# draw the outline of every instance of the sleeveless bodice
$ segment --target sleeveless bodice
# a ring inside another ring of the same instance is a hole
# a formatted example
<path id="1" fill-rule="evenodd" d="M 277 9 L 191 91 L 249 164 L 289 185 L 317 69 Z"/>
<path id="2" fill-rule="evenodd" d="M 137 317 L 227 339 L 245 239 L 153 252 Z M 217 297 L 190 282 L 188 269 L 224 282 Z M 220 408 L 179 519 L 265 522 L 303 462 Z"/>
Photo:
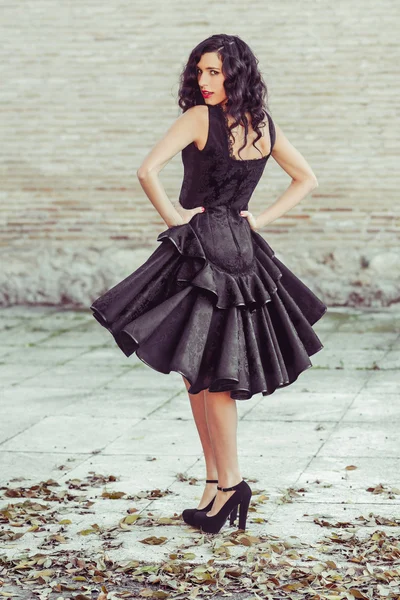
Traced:
<path id="1" fill-rule="evenodd" d="M 233 156 L 229 135 L 227 119 L 221 104 L 208 105 L 208 138 L 202 151 L 192 142 L 182 150 L 182 160 L 184 167 L 184 174 L 179 199 L 181 205 L 187 209 L 204 206 L 206 210 L 193 216 L 189 222 L 202 244 L 210 261 L 226 271 L 237 273 L 248 270 L 254 260 L 251 230 L 248 220 L 240 215 L 240 211 L 248 209 L 248 203 L 263 173 L 275 141 L 275 129 L 271 117 L 267 113 L 271 145 L 269 155 L 245 160 L 239 159 Z"/>
<path id="2" fill-rule="evenodd" d="M 268 155 L 246 160 L 237 159 L 233 156 L 228 131 L 226 118 L 221 104 L 208 105 L 208 135 L 205 147 L 200 151 L 193 142 L 182 150 L 182 160 L 184 167 L 184 174 L 179 199 L 181 205 L 185 208 L 193 208 L 200 205 L 213 209 L 219 206 L 229 204 L 233 210 L 247 210 L 247 205 L 254 190 L 262 175 L 275 141 L 275 129 L 271 118 L 267 113 L 271 143 L 271 149 Z"/>

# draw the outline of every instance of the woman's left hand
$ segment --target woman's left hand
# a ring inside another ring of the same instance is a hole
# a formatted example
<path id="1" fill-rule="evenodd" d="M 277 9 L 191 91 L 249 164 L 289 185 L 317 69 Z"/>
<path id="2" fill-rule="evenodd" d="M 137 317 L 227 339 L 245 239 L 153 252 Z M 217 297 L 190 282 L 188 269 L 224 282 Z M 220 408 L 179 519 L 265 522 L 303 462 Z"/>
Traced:
<path id="1" fill-rule="evenodd" d="M 250 226 L 252 230 L 257 231 L 258 227 L 257 226 L 257 221 L 255 217 L 253 216 L 251 212 L 245 210 L 241 210 L 243 211 L 240 211 L 240 215 L 248 219 Z"/>

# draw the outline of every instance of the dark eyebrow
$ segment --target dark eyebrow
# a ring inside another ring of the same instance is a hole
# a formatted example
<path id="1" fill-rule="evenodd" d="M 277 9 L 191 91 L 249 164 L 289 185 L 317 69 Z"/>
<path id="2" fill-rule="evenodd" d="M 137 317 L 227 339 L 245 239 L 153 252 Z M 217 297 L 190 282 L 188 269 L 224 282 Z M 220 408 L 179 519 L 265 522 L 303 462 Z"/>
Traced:
<path id="1" fill-rule="evenodd" d="M 217 67 L 207 67 L 206 70 L 219 70 L 219 68 Z M 199 68 L 201 67 L 196 67 Z"/>

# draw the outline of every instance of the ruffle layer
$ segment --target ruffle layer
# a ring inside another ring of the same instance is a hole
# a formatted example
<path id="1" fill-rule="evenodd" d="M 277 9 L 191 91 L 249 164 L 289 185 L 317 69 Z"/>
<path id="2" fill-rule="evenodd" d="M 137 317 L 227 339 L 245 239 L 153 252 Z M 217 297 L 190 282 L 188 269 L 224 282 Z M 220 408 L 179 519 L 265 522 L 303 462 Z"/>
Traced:
<path id="1" fill-rule="evenodd" d="M 199 239 L 191 225 L 187 224 L 172 227 L 158 235 L 157 241 L 163 242 L 141 267 L 96 300 L 90 307 L 99 323 L 110 331 L 121 350 L 127 357 L 135 352 L 142 361 L 154 369 L 165 374 L 175 371 L 184 375 L 190 384 L 189 393 L 195 394 L 206 388 L 211 392 L 229 391 L 232 398 L 239 400 L 249 399 L 256 393 L 267 395 L 294 382 L 301 372 L 312 366 L 309 357 L 324 348 L 311 326 L 328 310 L 324 303 L 276 257 L 273 250 L 259 233 L 252 231 L 254 246 L 254 263 L 247 273 L 235 275 L 223 271 L 208 261 Z"/>
<path id="2" fill-rule="evenodd" d="M 186 282 L 193 286 L 206 290 L 214 295 L 216 308 L 226 309 L 232 306 L 246 306 L 252 310 L 270 301 L 271 295 L 277 292 L 276 281 L 283 275 L 273 260 L 274 252 L 258 233 L 256 239 L 260 238 L 256 246 L 253 264 L 247 273 L 233 274 L 225 271 L 207 259 L 200 241 L 194 230 L 189 224 L 172 227 L 158 235 L 157 241 L 170 240 L 184 258 L 197 260 L 182 260 L 176 275 L 177 281 Z"/>

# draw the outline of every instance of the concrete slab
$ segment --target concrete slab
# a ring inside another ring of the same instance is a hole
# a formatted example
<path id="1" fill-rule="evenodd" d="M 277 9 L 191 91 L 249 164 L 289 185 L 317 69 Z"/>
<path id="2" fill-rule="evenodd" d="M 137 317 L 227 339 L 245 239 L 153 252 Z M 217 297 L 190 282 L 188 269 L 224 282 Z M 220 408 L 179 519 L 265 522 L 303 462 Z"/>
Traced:
<path id="1" fill-rule="evenodd" d="M 170 455 L 162 456 L 151 454 L 141 454 L 134 457 L 130 454 L 124 455 L 118 455 L 118 460 L 114 455 L 106 454 L 104 450 L 101 454 L 86 456 L 85 461 L 75 465 L 73 469 L 59 477 L 58 482 L 66 481 L 71 478 L 77 478 L 83 480 L 92 472 L 101 473 L 106 476 L 112 475 L 119 480 L 107 483 L 106 487 L 108 491 L 122 491 L 129 495 L 137 494 L 145 490 L 159 489 L 164 490 L 173 485 L 179 473 L 183 473 L 190 469 L 194 461 L 193 457 L 184 455 L 174 457 Z M 183 489 L 193 490 L 193 487 L 186 482 L 179 482 Z M 203 480 L 197 489 L 202 490 Z"/>
<path id="2" fill-rule="evenodd" d="M 25 365 L 23 359 L 18 363 L 9 363 L 5 361 L 0 366 L 0 381 L 2 387 L 15 385 L 16 384 L 21 384 L 28 379 L 39 377 L 48 370 L 49 366 L 40 363 L 26 364 Z"/>
<path id="3" fill-rule="evenodd" d="M 108 444 L 104 453 L 113 455 L 128 454 L 136 455 L 147 454 L 167 455 L 174 456 L 198 456 L 202 451 L 200 442 L 194 422 L 189 422 L 177 420 L 171 421 L 167 427 L 164 419 L 142 419 L 132 431 L 128 431 L 121 435 L 114 441 Z"/>
<path id="4" fill-rule="evenodd" d="M 342 418 L 354 400 L 354 394 L 338 393 L 333 393 L 301 392 L 297 394 L 287 393 L 280 389 L 279 394 L 274 394 L 264 397 L 242 417 L 244 420 L 269 421 L 273 420 L 290 421 L 294 420 L 299 421 L 317 421 L 319 420 L 336 422 Z"/>
<path id="5" fill-rule="evenodd" d="M 115 417 L 140 418 L 146 417 L 150 418 L 154 415 L 159 415 L 159 411 L 165 406 L 165 418 L 172 419 L 174 412 L 178 418 L 181 414 L 182 418 L 193 419 L 190 412 L 184 418 L 177 408 L 177 396 L 173 391 L 164 393 L 164 400 L 160 398 L 160 392 L 155 391 L 149 391 L 144 394 L 134 389 L 130 390 L 124 389 L 102 389 L 90 390 L 87 396 L 83 397 L 75 396 L 71 403 L 60 408 L 60 414 L 67 415 L 93 416 L 109 418 Z M 178 407 L 184 407 L 184 402 L 180 400 Z M 188 406 L 189 400 L 186 394 L 186 403 Z M 159 418 L 163 418 L 161 413 Z"/>
<path id="6" fill-rule="evenodd" d="M 39 414 L 27 412 L 26 414 L 15 414 L 13 413 L 4 415 L 0 422 L 0 444 L 3 444 L 24 432 L 32 426 L 39 422 L 43 417 Z"/>
<path id="7" fill-rule="evenodd" d="M 80 357 L 88 351 L 84 350 L 80 350 L 75 347 L 56 347 L 48 348 L 35 345 L 30 346 L 26 346 L 22 349 L 19 347 L 11 347 L 7 348 L 5 353 L 7 357 L 6 361 L 7 365 L 24 363 L 23 364 L 31 366 L 38 364 L 47 366 L 50 365 L 56 365 L 74 361 L 74 366 L 80 364 L 82 359 Z"/>
<path id="8" fill-rule="evenodd" d="M 70 348 L 71 354 L 71 359 L 69 360 L 69 364 L 75 366 L 80 366 L 84 365 L 91 366 L 101 366 L 105 368 L 111 366 L 124 367 L 128 365 L 134 367 L 136 362 L 132 360 L 132 357 L 127 357 L 114 345 L 103 345 L 89 350 L 85 349 L 80 353 L 78 353 L 75 347 Z M 51 351 L 58 350 L 64 352 L 68 349 L 62 348 L 52 348 Z"/>
<path id="9" fill-rule="evenodd" d="M 337 330 L 341 332 L 362 334 L 369 333 L 383 335 L 387 333 L 391 334 L 395 333 L 399 334 L 400 330 L 400 319 L 398 311 L 395 312 L 375 310 L 365 310 L 367 311 L 362 311 L 357 314 L 349 314 L 348 319 L 341 323 Z"/>
<path id="10" fill-rule="evenodd" d="M 247 420 L 241 420 L 238 427 L 238 451 L 240 456 L 262 456 L 266 458 L 283 454 L 288 457 L 299 457 L 314 456 L 332 433 L 335 424 L 327 421 L 273 421 L 263 424 L 259 421 Z"/>
<path id="11" fill-rule="evenodd" d="M 78 388 L 92 388 L 103 387 L 124 372 L 123 368 L 114 367 L 104 370 L 98 369 L 97 367 L 79 368 L 67 364 L 54 366 L 51 370 L 47 368 L 44 372 L 34 375 L 34 368 L 28 379 L 28 377 L 17 383 L 22 387 L 63 387 L 75 389 Z"/>
<path id="12" fill-rule="evenodd" d="M 312 459 L 296 482 L 296 487 L 303 487 L 307 490 L 303 497 L 299 498 L 299 502 L 322 502 L 327 504 L 340 502 L 346 504 L 384 504 L 391 505 L 400 504 L 400 489 L 399 482 L 400 456 L 395 458 L 357 457 L 318 456 Z M 400 515 L 399 508 L 395 509 Z"/>
<path id="13" fill-rule="evenodd" d="M 66 407 L 77 402 L 81 403 L 85 401 L 85 397 L 89 395 L 91 391 L 90 389 L 79 388 L 75 390 L 60 388 L 32 387 L 19 385 L 2 390 L 1 394 L 1 403 L 3 411 L 3 420 L 9 415 L 17 418 L 25 416 L 36 416 L 41 418 L 58 414 L 63 414 Z"/>
<path id="14" fill-rule="evenodd" d="M 355 331 L 353 327 L 346 327 L 345 330 L 343 325 L 338 331 L 330 334 L 330 347 L 346 350 L 346 349 L 350 350 L 354 349 L 361 350 L 369 349 L 378 350 L 386 350 L 390 349 L 397 339 L 399 332 L 395 331 L 373 332 Z"/>
<path id="15" fill-rule="evenodd" d="M 18 316 L 6 316 L 1 310 L 0 319 L 0 335 L 19 326 L 25 322 L 25 326 L 29 321 L 28 319 L 23 319 Z M 38 317 L 36 317 L 32 319 L 33 323 Z"/>
<path id="16" fill-rule="evenodd" d="M 397 376 L 399 376 L 400 364 L 400 349 L 393 349 L 389 350 L 385 356 L 378 360 L 376 364 L 379 369 L 386 370 L 394 370 L 397 372 Z"/>
<path id="17" fill-rule="evenodd" d="M 31 330 L 30 331 L 22 324 L 15 327 L 1 331 L 1 344 L 14 347 L 20 347 L 22 350 L 26 345 L 36 344 L 47 339 L 49 335 L 48 331 L 39 329 L 39 331 Z"/>
<path id="18" fill-rule="evenodd" d="M 364 387 L 364 391 L 374 393 L 380 393 L 397 394 L 400 398 L 400 380 L 399 373 L 395 368 L 394 370 L 382 371 L 375 371 L 371 373 L 366 382 Z"/>
<path id="19" fill-rule="evenodd" d="M 360 391 L 365 385 L 370 375 L 370 371 L 353 369 L 345 374 L 343 369 L 333 370 L 313 366 L 300 374 L 297 380 L 290 385 L 283 388 L 279 388 L 273 393 L 280 396 L 283 393 L 299 394 L 303 392 L 326 393 L 350 393 L 354 394 Z M 313 362 L 313 356 L 310 361 Z"/>
<path id="20" fill-rule="evenodd" d="M 93 347 L 99 346 L 104 344 L 111 340 L 115 344 L 114 340 L 106 330 L 100 330 L 93 332 L 78 331 L 74 329 L 75 330 L 63 332 L 64 331 L 55 332 L 51 335 L 47 335 L 39 340 L 42 347 L 70 347 L 83 348 L 92 346 Z"/>
<path id="21" fill-rule="evenodd" d="M 395 458 L 400 457 L 399 428 L 398 423 L 385 421 L 386 422 L 343 422 L 338 424 L 327 440 L 322 444 L 318 454 L 320 456 L 333 456 L 374 457 L 388 457 Z"/>
<path id="22" fill-rule="evenodd" d="M 302 543 L 315 544 L 332 533 L 332 529 L 317 524 L 314 520 L 325 520 L 333 524 L 339 522 L 354 523 L 348 530 L 353 532 L 357 531 L 361 537 L 370 535 L 373 527 L 380 528 L 376 522 L 364 527 L 362 516 L 368 522 L 370 513 L 388 518 L 394 518 L 393 508 L 398 510 L 398 506 L 369 504 L 357 505 L 350 505 L 339 503 L 303 503 L 283 504 L 278 507 L 269 519 L 267 525 L 262 527 L 255 525 L 250 528 L 255 532 L 260 531 L 281 537 L 296 536 Z M 385 527 L 385 533 L 398 535 L 398 527 Z"/>
<path id="23" fill-rule="evenodd" d="M 387 348 L 375 349 L 376 348 L 362 349 L 356 347 L 342 348 L 335 346 L 324 349 L 311 358 L 314 366 L 332 369 L 345 369 L 349 367 L 352 369 L 374 369 L 378 363 L 385 364 L 388 353 Z"/>
<path id="24" fill-rule="evenodd" d="M 362 391 L 356 396 L 343 417 L 343 421 L 362 422 L 378 422 L 383 421 L 400 422 L 400 399 L 398 394 L 370 392 Z"/>
<path id="25" fill-rule="evenodd" d="M 140 419 L 113 418 L 115 419 L 90 417 L 70 416 L 49 416 L 15 436 L 10 440 L 1 445 L 1 451 L 22 451 L 43 452 L 47 449 L 53 452 L 70 453 L 79 450 L 80 453 L 89 453 L 103 449 L 119 437 L 123 437 L 124 432 L 131 429 L 137 431 L 136 425 L 140 422 Z"/>
<path id="26" fill-rule="evenodd" d="M 24 319 L 28 319 L 46 316 L 53 314 L 58 314 L 64 312 L 61 308 L 57 306 L 25 305 L 27 304 L 18 304 L 14 305 L 5 307 L 3 305 L 0 309 L 0 316 L 2 319 L 12 317 L 19 317 Z"/>
<path id="27" fill-rule="evenodd" d="M 0 485 L 4 485 L 8 484 L 8 487 L 17 487 L 22 486 L 26 487 L 50 479 L 58 480 L 76 468 L 81 463 L 88 459 L 88 454 L 73 454 L 75 453 L 61 455 L 57 452 L 52 452 L 47 449 L 45 452 L 27 451 L 8 451 L 0 449 Z"/>

